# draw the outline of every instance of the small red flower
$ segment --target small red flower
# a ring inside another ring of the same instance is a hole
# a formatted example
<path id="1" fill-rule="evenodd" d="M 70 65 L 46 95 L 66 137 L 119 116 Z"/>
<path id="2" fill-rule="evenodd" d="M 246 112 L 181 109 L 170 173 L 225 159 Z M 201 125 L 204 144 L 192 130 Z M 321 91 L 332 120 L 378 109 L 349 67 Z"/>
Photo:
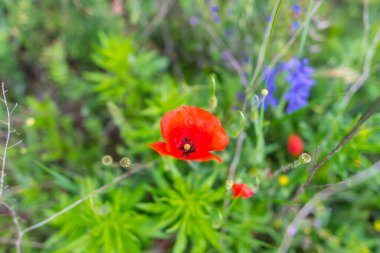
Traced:
<path id="1" fill-rule="evenodd" d="M 167 142 L 157 142 L 148 145 L 160 154 L 173 157 L 184 160 L 194 160 L 202 162 L 215 159 L 221 163 L 222 161 L 220 157 L 209 152 L 212 151 L 223 151 L 230 141 L 224 130 L 219 120 L 214 115 L 207 111 L 194 106 L 181 106 L 174 110 L 166 113 L 161 120 L 160 124 L 162 137 Z"/>
<path id="2" fill-rule="evenodd" d="M 291 155 L 296 157 L 302 154 L 303 150 L 303 142 L 301 138 L 301 137 L 296 134 L 291 134 L 288 138 L 288 150 Z"/>
<path id="3" fill-rule="evenodd" d="M 252 190 L 243 183 L 234 183 L 232 186 L 232 191 L 234 195 L 231 197 L 234 198 L 240 197 L 244 198 L 248 198 L 252 197 L 254 193 L 253 190 Z"/>

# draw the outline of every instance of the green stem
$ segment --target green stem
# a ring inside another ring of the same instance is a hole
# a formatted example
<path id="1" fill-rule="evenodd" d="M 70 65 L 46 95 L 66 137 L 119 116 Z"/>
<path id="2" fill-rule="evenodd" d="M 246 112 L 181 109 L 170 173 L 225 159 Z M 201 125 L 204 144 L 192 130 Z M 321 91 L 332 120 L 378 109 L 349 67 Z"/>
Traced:
<path id="1" fill-rule="evenodd" d="M 269 33 L 268 30 L 265 34 L 265 35 L 261 49 L 259 55 L 254 74 L 248 86 L 247 87 L 247 93 L 248 93 L 250 89 L 254 84 L 261 69 L 268 51 L 270 40 L 271 39 L 274 28 L 275 23 L 283 0 L 278 0 L 275 5 L 274 12 L 272 12 L 272 17 L 273 17 L 268 25 Z"/>
<path id="2" fill-rule="evenodd" d="M 256 144 L 256 159 L 257 165 L 259 165 L 263 163 L 265 155 L 264 149 L 265 145 L 264 134 L 263 134 L 264 114 L 264 106 L 260 106 L 262 107 L 256 109 L 254 110 L 258 110 L 259 114 L 258 118 L 254 122 L 255 131 L 257 139 Z M 259 102 L 262 104 L 264 103 L 265 97 L 263 97 L 263 99 Z"/>
<path id="3" fill-rule="evenodd" d="M 305 28 L 304 29 L 302 35 L 299 49 L 297 54 L 298 58 L 301 58 L 304 48 L 308 33 L 310 26 L 311 15 L 313 7 L 314 1 L 315 0 L 310 0 L 309 3 L 307 12 Z"/>

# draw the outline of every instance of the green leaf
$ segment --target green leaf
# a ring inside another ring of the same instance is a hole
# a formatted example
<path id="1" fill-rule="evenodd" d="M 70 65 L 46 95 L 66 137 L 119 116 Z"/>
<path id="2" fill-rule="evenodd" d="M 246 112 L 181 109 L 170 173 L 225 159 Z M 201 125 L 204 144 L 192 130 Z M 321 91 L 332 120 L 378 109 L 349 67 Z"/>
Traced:
<path id="1" fill-rule="evenodd" d="M 52 170 L 43 164 L 37 161 L 35 161 L 35 164 L 42 169 L 47 172 L 54 178 L 56 183 L 60 186 L 72 192 L 76 192 L 75 193 L 79 192 L 79 187 L 69 179 L 64 176 L 53 170 Z"/>
<path id="2" fill-rule="evenodd" d="M 181 253 L 185 252 L 186 247 L 187 243 L 186 228 L 187 227 L 183 224 L 180 228 L 179 232 L 177 235 L 175 243 L 173 249 L 173 253 Z"/>

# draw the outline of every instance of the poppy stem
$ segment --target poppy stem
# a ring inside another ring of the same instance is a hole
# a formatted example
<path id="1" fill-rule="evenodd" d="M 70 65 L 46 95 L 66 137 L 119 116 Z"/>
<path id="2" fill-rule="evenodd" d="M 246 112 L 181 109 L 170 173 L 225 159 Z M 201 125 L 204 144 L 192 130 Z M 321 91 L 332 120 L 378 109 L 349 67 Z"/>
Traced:
<path id="1" fill-rule="evenodd" d="M 228 171 L 228 177 L 227 175 L 228 180 L 233 180 L 240 157 L 242 149 L 243 144 L 246 137 L 246 133 L 243 131 L 242 131 L 239 136 L 236 143 L 236 147 L 234 156 Z"/>

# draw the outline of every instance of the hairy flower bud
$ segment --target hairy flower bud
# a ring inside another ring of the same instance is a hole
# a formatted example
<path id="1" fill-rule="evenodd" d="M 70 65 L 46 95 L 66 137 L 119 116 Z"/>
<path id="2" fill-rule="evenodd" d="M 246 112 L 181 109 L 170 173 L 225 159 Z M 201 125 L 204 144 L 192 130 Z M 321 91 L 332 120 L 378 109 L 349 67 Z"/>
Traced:
<path id="1" fill-rule="evenodd" d="M 311 157 L 310 155 L 306 153 L 302 153 L 299 158 L 300 161 L 305 164 L 310 162 L 311 161 Z"/>
<path id="2" fill-rule="evenodd" d="M 130 159 L 126 157 L 123 157 L 120 161 L 119 163 L 121 167 L 126 168 L 130 167 L 132 163 Z"/>
<path id="3" fill-rule="evenodd" d="M 113 159 L 110 155 L 106 155 L 102 157 L 102 164 L 106 166 L 108 166 L 112 164 L 113 163 Z"/>

